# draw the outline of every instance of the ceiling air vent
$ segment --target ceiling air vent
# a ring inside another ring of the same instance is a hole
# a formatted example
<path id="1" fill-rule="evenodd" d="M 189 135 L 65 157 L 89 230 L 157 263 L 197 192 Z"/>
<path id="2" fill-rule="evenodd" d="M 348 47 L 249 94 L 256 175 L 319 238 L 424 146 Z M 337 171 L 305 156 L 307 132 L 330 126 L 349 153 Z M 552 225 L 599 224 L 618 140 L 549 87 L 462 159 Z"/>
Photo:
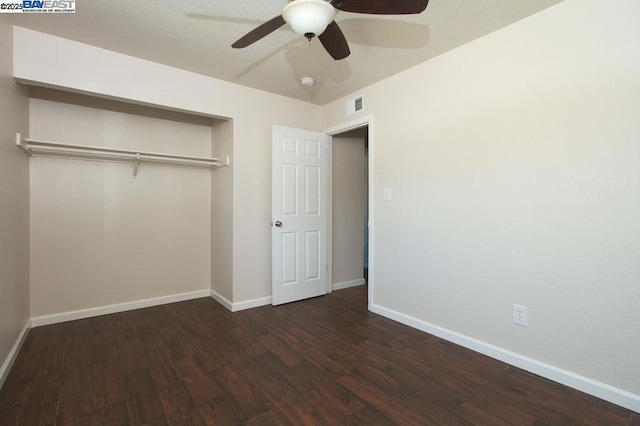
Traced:
<path id="1" fill-rule="evenodd" d="M 363 100 L 364 96 L 362 95 L 357 96 L 357 97 L 347 100 L 346 105 L 346 112 L 347 116 L 352 115 L 363 110 L 364 108 Z"/>

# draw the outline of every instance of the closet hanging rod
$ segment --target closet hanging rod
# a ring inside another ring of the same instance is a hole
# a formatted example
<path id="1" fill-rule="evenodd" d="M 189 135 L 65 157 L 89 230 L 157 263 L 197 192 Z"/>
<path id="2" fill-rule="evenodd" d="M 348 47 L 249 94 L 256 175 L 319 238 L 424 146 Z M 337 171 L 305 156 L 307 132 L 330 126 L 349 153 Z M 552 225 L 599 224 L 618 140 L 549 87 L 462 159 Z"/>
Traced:
<path id="1" fill-rule="evenodd" d="M 93 151 L 89 154 L 88 150 L 84 149 L 61 147 L 52 147 L 44 146 L 32 147 L 28 146 L 28 148 L 33 155 L 44 154 L 44 153 L 54 155 L 59 153 L 62 158 L 65 154 L 78 156 L 87 155 L 94 157 L 99 157 L 103 159 L 110 159 L 119 161 L 136 160 L 143 162 L 148 161 L 167 163 L 190 164 L 208 166 L 218 166 L 218 159 L 195 159 L 178 157 L 150 155 L 136 152 L 129 153 L 127 152 L 116 152 L 97 150 Z"/>
<path id="2" fill-rule="evenodd" d="M 135 156 L 137 154 L 144 156 L 156 158 L 164 158 L 202 161 L 209 162 L 218 162 L 219 158 L 209 157 L 203 157 L 178 155 L 154 152 L 150 152 L 135 150 L 129 150 L 113 148 L 108 148 L 85 145 L 63 143 L 26 138 L 22 139 L 17 135 L 18 144 L 29 153 L 32 151 L 41 149 L 51 151 L 55 148 L 68 149 L 72 149 L 80 151 L 95 152 L 101 152 L 111 154 L 131 154 Z"/>
<path id="3" fill-rule="evenodd" d="M 91 146 L 47 141 L 28 138 L 22 138 L 20 133 L 16 133 L 16 144 L 26 151 L 29 156 L 38 155 L 61 157 L 96 159 L 115 161 L 132 161 L 134 168 L 134 177 L 137 177 L 138 166 L 144 163 L 165 164 L 219 168 L 230 164 L 229 157 L 226 157 L 226 162 L 221 165 L 218 158 L 180 155 L 132 150 Z"/>

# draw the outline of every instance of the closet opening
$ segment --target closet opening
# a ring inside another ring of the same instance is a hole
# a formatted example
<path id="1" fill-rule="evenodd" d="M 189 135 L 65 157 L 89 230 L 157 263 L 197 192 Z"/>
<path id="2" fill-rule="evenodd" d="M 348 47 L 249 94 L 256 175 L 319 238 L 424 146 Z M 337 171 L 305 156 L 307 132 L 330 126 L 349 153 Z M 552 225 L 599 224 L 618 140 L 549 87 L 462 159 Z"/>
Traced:
<path id="1" fill-rule="evenodd" d="M 29 133 L 22 136 L 32 141 L 31 151 L 49 149 L 48 155 L 32 155 L 29 160 L 30 228 L 30 308 L 34 323 L 40 325 L 181 300 L 210 296 L 212 291 L 227 297 L 231 297 L 232 221 L 233 122 L 230 118 L 216 117 L 116 99 L 33 86 L 29 86 Z M 218 167 L 205 163 L 211 159 L 230 157 L 230 166 Z"/>

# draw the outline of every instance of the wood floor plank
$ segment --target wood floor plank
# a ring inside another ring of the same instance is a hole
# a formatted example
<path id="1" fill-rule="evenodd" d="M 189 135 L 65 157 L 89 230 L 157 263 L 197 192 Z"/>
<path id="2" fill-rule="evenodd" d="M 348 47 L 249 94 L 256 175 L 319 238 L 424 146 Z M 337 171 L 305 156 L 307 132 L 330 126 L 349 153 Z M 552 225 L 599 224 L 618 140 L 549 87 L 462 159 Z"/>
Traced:
<path id="1" fill-rule="evenodd" d="M 257 357 L 256 370 L 260 372 L 263 376 L 269 376 L 274 378 L 280 384 L 290 389 L 297 394 L 302 394 L 313 389 L 314 387 L 313 382 L 307 377 L 300 373 L 297 368 L 289 368 L 278 358 L 271 353 L 266 353 Z"/>
<path id="2" fill-rule="evenodd" d="M 215 365 L 211 365 L 208 362 L 202 366 L 209 371 L 210 371 L 227 366 L 231 366 L 235 368 L 240 368 L 249 362 L 252 362 L 252 358 L 238 345 L 233 340 L 226 332 L 225 333 L 217 336 L 215 340 L 206 338 L 200 339 L 200 342 L 206 350 L 215 360 Z"/>
<path id="3" fill-rule="evenodd" d="M 304 406 L 308 407 L 308 411 L 312 414 L 313 418 L 323 425 L 339 425 L 348 424 L 350 421 L 350 415 L 353 413 L 346 413 L 341 410 L 336 410 L 331 402 L 326 399 L 327 393 L 323 392 L 318 389 L 314 389 L 301 395 Z"/>
<path id="4" fill-rule="evenodd" d="M 397 425 L 401 423 L 392 419 L 388 417 L 383 413 L 375 409 L 374 407 L 368 405 L 353 413 L 350 417 L 352 420 L 352 424 L 360 425 L 377 426 L 382 426 Z"/>
<path id="5" fill-rule="evenodd" d="M 132 340 L 137 339 L 137 328 L 131 316 L 130 311 L 126 311 L 113 314 L 113 321 L 114 333 L 115 333 L 117 342 L 119 343 Z"/>
<path id="6" fill-rule="evenodd" d="M 93 364 L 92 368 L 93 378 L 93 410 L 96 410 L 126 402 L 126 397 L 124 389 L 123 378 L 119 363 L 117 359 Z"/>
<path id="7" fill-rule="evenodd" d="M 78 407 L 74 405 L 75 401 L 70 399 L 60 400 L 58 405 L 58 409 L 56 417 L 56 425 L 61 425 L 68 426 L 89 424 L 93 423 L 94 414 L 92 410 L 88 411 L 83 411 L 83 407 Z M 127 421 L 122 424 L 128 424 L 128 419 Z"/>
<path id="8" fill-rule="evenodd" d="M 212 371 L 220 366 L 219 359 L 216 352 L 209 349 L 203 342 L 201 338 L 194 338 L 189 341 L 187 345 L 189 356 L 193 358 L 205 371 Z"/>
<path id="9" fill-rule="evenodd" d="M 113 316 L 109 315 L 97 316 L 99 317 L 90 318 L 88 321 L 90 322 L 93 334 L 98 335 L 108 333 L 114 333 L 113 320 Z"/>
<path id="10" fill-rule="evenodd" d="M 344 375 L 348 370 L 348 364 L 346 365 L 335 360 L 334 358 L 319 351 L 311 345 L 301 343 L 297 343 L 289 347 L 307 361 L 309 363 L 317 367 L 322 369 L 326 372 L 338 377 Z M 343 360 L 343 356 L 339 359 Z"/>
<path id="11" fill-rule="evenodd" d="M 106 333 L 95 334 L 92 340 L 93 362 L 98 363 L 110 361 L 119 361 L 119 356 L 115 333 L 110 332 Z"/>
<path id="12" fill-rule="evenodd" d="M 386 413 L 388 417 L 401 424 L 418 424 L 426 421 L 425 416 L 420 413 L 415 409 L 409 406 L 398 397 L 392 394 L 388 394 L 374 384 L 354 374 L 349 374 L 337 380 L 358 397 L 379 411 Z"/>
<path id="13" fill-rule="evenodd" d="M 205 298 L 30 329 L 0 392 L 0 425 L 41 425 L 295 425 L 306 424 L 357 425 L 470 424 L 581 425 L 640 425 L 640 414 L 598 399 L 367 311 L 367 289 L 363 286 L 334 292 L 330 295 L 275 307 L 270 306 L 232 313 L 209 298 Z"/>
<path id="14" fill-rule="evenodd" d="M 486 409 L 483 407 L 479 407 L 473 403 L 465 402 L 456 413 L 461 419 L 468 422 L 468 424 L 482 424 L 500 426 L 510 426 L 514 424 L 523 424 L 521 425 L 534 424 L 531 419 L 523 419 L 519 422 L 515 423 L 510 423 L 495 413 L 490 409 Z"/>
<path id="15" fill-rule="evenodd" d="M 138 371 L 147 370 L 149 367 L 146 355 L 143 347 L 138 339 L 133 340 L 118 340 L 117 342 L 119 358 L 122 372 L 125 373 L 130 373 Z"/>
<path id="16" fill-rule="evenodd" d="M 0 408 L 0 424 L 9 426 L 10 425 L 17 425 L 19 420 L 22 409 L 22 404 L 18 405 L 15 405 L 3 408 Z"/>
<path id="17" fill-rule="evenodd" d="M 256 340 L 264 346 L 270 353 L 278 358 L 286 367 L 291 368 L 301 364 L 302 362 L 302 358 L 286 344 L 281 342 L 271 334 L 264 334 L 257 337 Z"/>
<path id="18" fill-rule="evenodd" d="M 197 408 L 189 412 L 179 412 L 174 415 L 168 414 L 168 421 L 170 425 L 180 425 L 199 426 L 216 425 L 215 420 L 207 421 L 198 408 Z"/>
<path id="19" fill-rule="evenodd" d="M 15 362 L 8 375 L 4 385 L 0 391 L 0 396 L 5 393 L 5 388 L 10 388 L 13 386 L 21 386 L 25 384 L 30 384 L 34 377 L 37 368 L 40 355 L 42 351 L 37 346 L 31 345 L 30 349 L 22 348 Z M 4 398 L 0 398 L 1 401 Z"/>
<path id="20" fill-rule="evenodd" d="M 69 344 L 68 339 L 64 339 L 47 343 L 47 347 L 41 353 L 35 373 L 35 377 L 41 377 L 59 373 L 63 370 L 66 359 L 67 352 Z"/>
<path id="21" fill-rule="evenodd" d="M 77 351 L 69 354 L 66 362 L 62 388 L 60 395 L 57 419 L 64 424 L 81 424 L 91 418 L 92 412 L 94 407 L 93 384 L 94 377 L 92 363 L 92 351 L 90 348 L 83 351 Z"/>
<path id="22" fill-rule="evenodd" d="M 157 389 L 153 384 L 149 371 L 139 371 L 141 372 L 128 373 L 124 374 L 124 385 L 127 397 L 127 407 L 130 423 L 137 424 L 160 423 L 158 424 L 166 423 L 166 417 L 160 396 Z"/>
<path id="23" fill-rule="evenodd" d="M 256 383 L 245 380 L 241 374 L 243 371 L 246 375 L 246 371 L 239 370 L 231 366 L 226 366 L 217 370 L 212 373 L 217 383 L 219 383 L 231 405 L 233 406 L 235 411 L 242 420 L 247 420 L 258 416 L 268 411 L 265 401 L 262 397 L 256 390 Z"/>
<path id="24" fill-rule="evenodd" d="M 113 426 L 124 426 L 129 424 L 127 406 L 125 402 L 122 402 L 117 404 L 99 408 L 93 412 L 91 422 L 96 425 Z M 74 424 L 88 424 L 79 422 Z"/>
<path id="25" fill-rule="evenodd" d="M 236 315 L 232 317 L 233 322 L 235 323 L 237 328 L 241 330 L 248 335 L 255 337 L 269 333 L 269 329 L 263 318 L 263 316 L 260 312 L 270 308 L 261 307 L 263 308 L 259 308 L 259 312 L 254 312 L 249 311 L 245 312 L 241 315 Z"/>
<path id="26" fill-rule="evenodd" d="M 211 374 L 206 371 L 192 358 L 185 358 L 177 362 L 178 371 L 182 380 L 188 389 L 193 399 L 197 403 L 205 402 L 216 397 L 222 396 L 224 392 Z"/>
<path id="27" fill-rule="evenodd" d="M 625 409 L 601 400 L 592 401 L 592 398 L 576 391 L 568 389 L 562 395 L 548 400 L 546 404 L 546 408 L 560 414 L 569 419 L 576 418 L 580 418 L 584 425 L 589 425 L 603 424 L 616 425 L 624 425 L 629 423 L 629 411 Z"/>
<path id="28" fill-rule="evenodd" d="M 280 341 L 288 345 L 292 345 L 300 342 L 300 340 L 294 335 L 285 329 L 286 324 L 280 324 L 275 316 L 269 316 L 265 318 L 269 320 L 266 324 L 268 327 L 268 333 L 276 338 Z"/>
<path id="29" fill-rule="evenodd" d="M 270 411 L 274 412 L 283 423 L 292 425 L 301 424 L 313 426 L 322 424 L 318 415 L 313 413 L 314 408 L 299 395 L 292 391 L 286 386 L 274 380 L 270 381 L 263 381 L 258 389 L 262 396 L 266 401 Z"/>
<path id="30" fill-rule="evenodd" d="M 88 322 L 75 324 L 70 334 L 69 349 L 70 352 L 74 352 L 81 351 L 87 349 L 91 347 L 93 343 L 93 333 L 91 325 Z"/>
<path id="31" fill-rule="evenodd" d="M 24 403 L 31 389 L 32 383 L 31 381 L 27 381 L 19 383 L 10 382 L 8 380 L 0 391 L 0 409 L 8 408 L 16 405 L 20 405 Z"/>
<path id="32" fill-rule="evenodd" d="M 35 403 L 29 402 L 24 405 L 19 420 L 17 424 L 21 426 L 24 425 L 54 425 L 55 423 L 57 412 L 57 404 L 52 402 L 42 403 Z"/>
<path id="33" fill-rule="evenodd" d="M 173 386 L 174 384 L 182 382 L 182 378 L 179 372 L 179 368 L 177 363 L 173 358 L 169 349 L 163 346 L 151 346 L 145 350 L 145 355 L 148 362 L 150 375 L 156 387 L 161 388 L 165 388 Z"/>
<path id="34" fill-rule="evenodd" d="M 210 400 L 200 406 L 200 414 L 207 424 L 214 425 L 242 425 L 243 423 L 225 396 L 221 396 Z"/>
<path id="35" fill-rule="evenodd" d="M 191 417 L 193 412 L 197 410 L 197 406 L 191 393 L 184 383 L 175 383 L 170 386 L 162 388 L 159 391 L 161 401 L 167 418 L 174 421 Z"/>
<path id="36" fill-rule="evenodd" d="M 247 426 L 280 426 L 284 424 L 277 415 L 270 411 L 268 411 L 260 415 L 252 418 L 243 423 Z"/>
<path id="37" fill-rule="evenodd" d="M 311 392 L 323 396 L 322 404 L 327 410 L 336 411 L 349 416 L 365 407 L 367 405 L 353 393 L 336 381 L 337 377 L 331 374 L 327 374 L 324 370 L 310 364 L 306 363 L 296 369 L 314 384 Z"/>
<path id="38" fill-rule="evenodd" d="M 236 327 L 228 331 L 228 335 L 249 355 L 253 357 L 259 355 L 266 353 L 267 349 L 262 345 L 258 342 L 255 339 L 250 333 L 238 327 Z"/>
<path id="39" fill-rule="evenodd" d="M 166 324 L 162 324 L 157 327 L 159 331 L 157 335 L 161 340 L 162 344 L 158 345 L 168 349 L 171 356 L 176 360 L 189 356 L 188 347 L 184 345 L 176 345 L 172 342 L 198 337 L 181 323 L 175 322 L 177 323 Z"/>
<path id="40" fill-rule="evenodd" d="M 41 425 L 45 425 L 54 424 L 56 419 L 58 407 L 58 401 L 62 387 L 62 375 L 59 373 L 34 378 L 31 390 L 29 395 L 23 406 L 22 415 L 21 413 L 19 424 L 32 425 L 30 424 Z"/>

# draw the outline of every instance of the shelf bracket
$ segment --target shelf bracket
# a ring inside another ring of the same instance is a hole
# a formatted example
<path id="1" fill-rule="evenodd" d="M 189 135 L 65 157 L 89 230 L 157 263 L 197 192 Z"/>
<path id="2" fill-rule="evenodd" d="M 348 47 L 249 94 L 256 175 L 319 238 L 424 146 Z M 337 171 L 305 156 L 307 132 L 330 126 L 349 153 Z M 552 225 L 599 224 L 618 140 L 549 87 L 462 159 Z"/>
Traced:
<path id="1" fill-rule="evenodd" d="M 137 177 L 138 169 L 140 162 L 141 158 L 139 153 L 136 153 L 136 156 L 133 163 L 133 177 L 135 178 Z"/>
<path id="2" fill-rule="evenodd" d="M 24 142 L 21 136 L 21 133 L 16 133 L 16 145 L 23 149 L 27 154 L 30 158 L 32 156 L 31 152 L 28 148 L 26 144 Z"/>
<path id="3" fill-rule="evenodd" d="M 220 168 L 231 165 L 230 164 L 230 158 L 231 157 L 227 156 L 223 164 L 219 161 L 215 164 L 213 168 L 214 170 Z"/>

